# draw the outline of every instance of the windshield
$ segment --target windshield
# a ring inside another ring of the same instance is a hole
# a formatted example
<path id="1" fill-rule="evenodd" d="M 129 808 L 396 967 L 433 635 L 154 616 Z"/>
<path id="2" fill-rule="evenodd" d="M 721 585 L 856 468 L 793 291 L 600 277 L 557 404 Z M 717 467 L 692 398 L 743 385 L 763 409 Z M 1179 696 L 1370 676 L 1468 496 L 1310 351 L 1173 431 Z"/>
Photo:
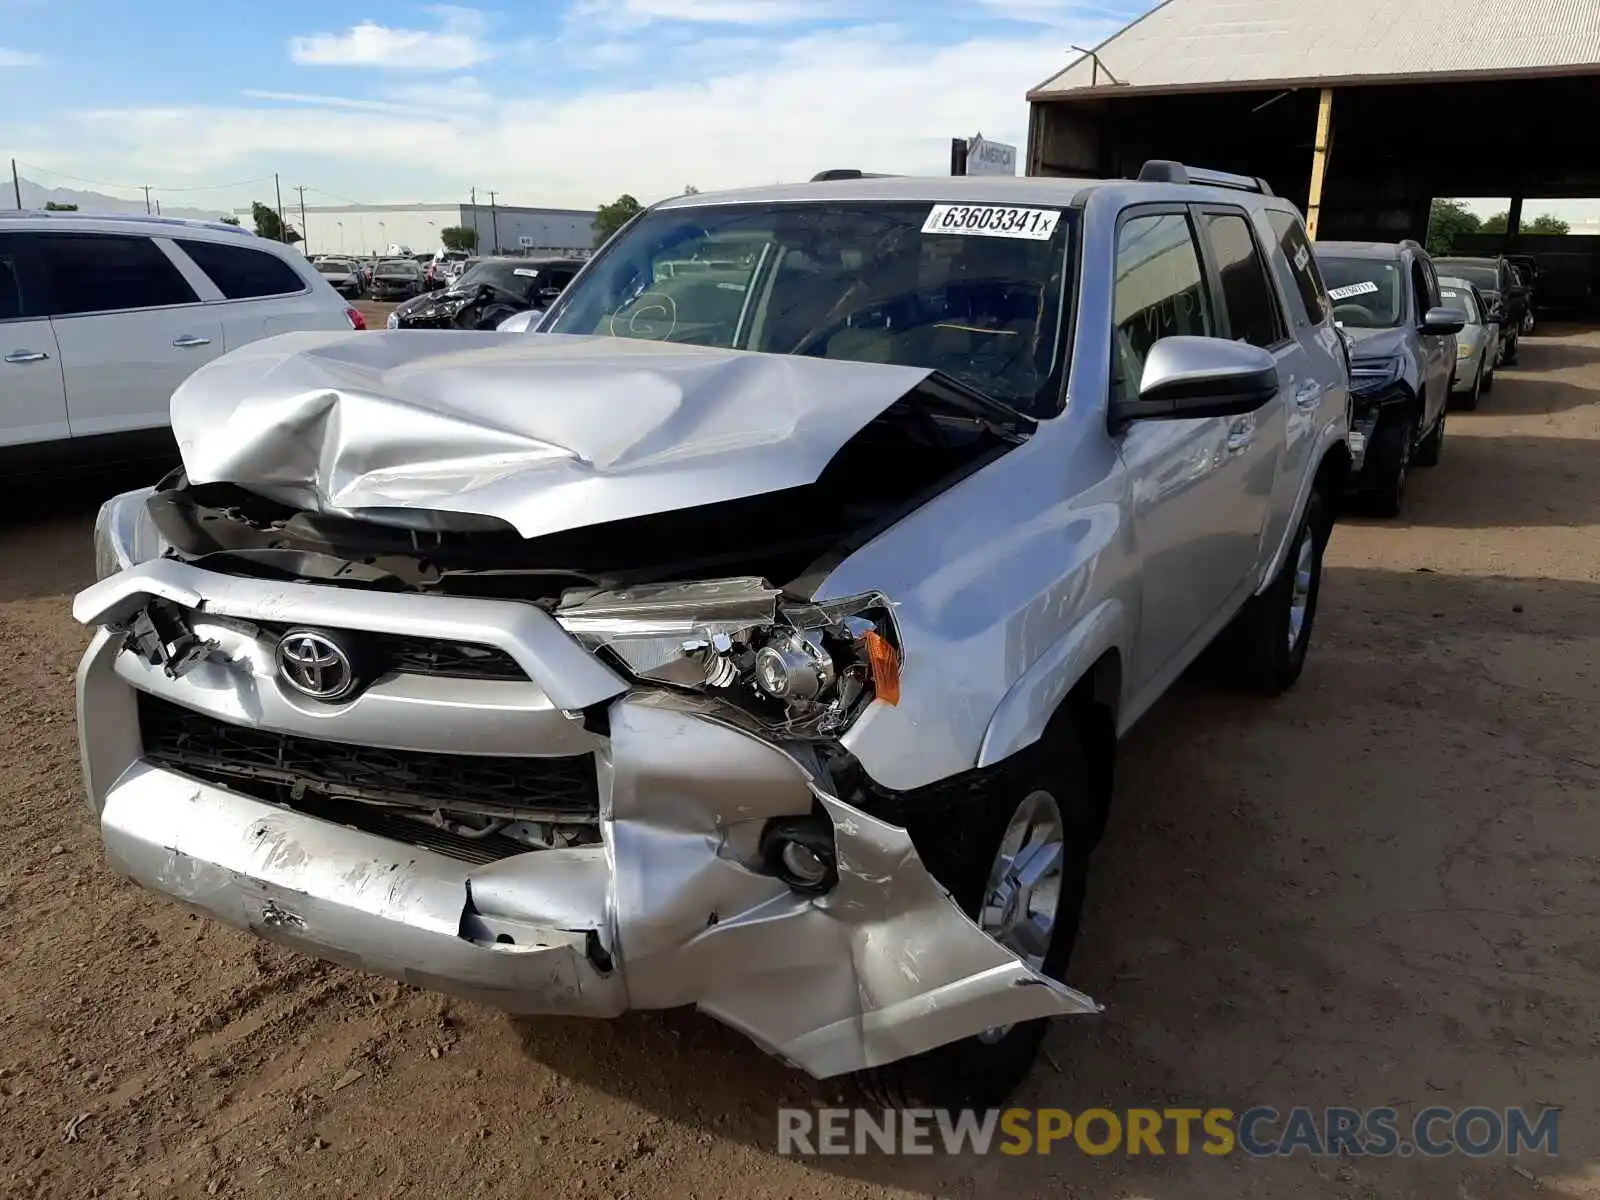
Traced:
<path id="1" fill-rule="evenodd" d="M 1467 323 L 1474 325 L 1483 323 L 1476 300 L 1471 292 L 1457 287 L 1442 285 L 1440 291 L 1442 306 L 1461 310 L 1467 315 Z"/>
<path id="2" fill-rule="evenodd" d="M 418 270 L 417 264 L 409 260 L 388 260 L 377 263 L 376 272 L 388 274 L 417 274 Z"/>
<path id="3" fill-rule="evenodd" d="M 1335 320 L 1341 325 L 1350 328 L 1391 328 L 1399 326 L 1404 318 L 1402 283 L 1403 277 L 1398 263 L 1381 259 L 1341 258 L 1319 254 L 1318 259 L 1334 309 Z"/>
<path id="4" fill-rule="evenodd" d="M 1058 411 L 1064 370 L 1059 339 L 1074 214 L 1057 209 L 921 203 L 831 202 L 691 208 L 651 212 L 605 248 L 579 281 L 568 287 L 544 332 L 594 334 L 936 369 L 1014 408 L 1038 416 Z"/>
<path id="5" fill-rule="evenodd" d="M 517 261 L 481 261 L 466 269 L 452 285 L 452 290 L 463 291 L 475 288 L 481 284 L 487 284 L 525 298 L 533 295 L 539 288 L 543 270 L 537 266 Z"/>
<path id="6" fill-rule="evenodd" d="M 1449 274 L 1466 280 L 1483 291 L 1496 292 L 1500 290 L 1499 270 L 1493 265 L 1476 265 L 1457 261 L 1443 260 L 1435 263 L 1436 267 L 1445 269 Z"/>
<path id="7" fill-rule="evenodd" d="M 316 264 L 316 269 L 322 274 L 347 274 L 353 271 L 353 264 L 343 260 L 322 260 Z"/>

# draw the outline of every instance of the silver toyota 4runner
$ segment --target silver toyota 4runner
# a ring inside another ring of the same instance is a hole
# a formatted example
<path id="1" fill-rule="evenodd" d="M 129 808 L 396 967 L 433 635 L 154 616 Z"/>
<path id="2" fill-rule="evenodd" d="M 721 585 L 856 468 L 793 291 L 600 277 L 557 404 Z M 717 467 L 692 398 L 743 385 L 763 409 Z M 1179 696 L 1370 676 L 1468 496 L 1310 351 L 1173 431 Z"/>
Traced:
<path id="1" fill-rule="evenodd" d="M 229 922 L 320 956 L 521 1013 L 614 1016 L 627 1009 L 695 1005 L 817 1077 L 858 1071 L 893 1100 L 994 1104 L 1027 1073 L 1050 1017 L 1099 1010 L 1064 981 L 1080 920 L 1088 859 L 1106 818 L 1116 741 L 1197 658 L 1230 684 L 1273 695 L 1297 680 L 1312 636 L 1323 553 L 1349 463 L 1346 353 L 1298 213 L 1256 182 L 1156 163 L 1137 181 L 870 178 L 679 198 L 649 209 L 594 258 L 535 333 L 292 334 L 234 351 L 196 373 L 172 398 L 183 470 L 104 506 L 95 533 L 100 581 L 75 598 L 77 619 L 98 629 L 77 676 L 83 769 L 110 863 L 134 880 Z"/>

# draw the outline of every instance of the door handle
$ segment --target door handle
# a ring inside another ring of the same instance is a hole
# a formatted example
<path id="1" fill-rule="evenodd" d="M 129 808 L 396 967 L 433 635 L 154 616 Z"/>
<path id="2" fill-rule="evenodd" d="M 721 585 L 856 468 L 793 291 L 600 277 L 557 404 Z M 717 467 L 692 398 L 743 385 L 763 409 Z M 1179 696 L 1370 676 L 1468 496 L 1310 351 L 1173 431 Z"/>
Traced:
<path id="1" fill-rule="evenodd" d="M 1321 385 L 1313 381 L 1302 385 L 1295 393 L 1294 400 L 1296 407 L 1302 411 L 1308 411 L 1317 407 L 1320 402 L 1323 392 Z"/>
<path id="2" fill-rule="evenodd" d="M 173 340 L 172 345 L 176 348 L 194 348 L 209 345 L 212 339 L 189 335 L 181 335 Z"/>
<path id="3" fill-rule="evenodd" d="M 5 355 L 4 362 L 12 364 L 24 364 L 45 361 L 51 357 L 45 352 L 17 349 Z"/>

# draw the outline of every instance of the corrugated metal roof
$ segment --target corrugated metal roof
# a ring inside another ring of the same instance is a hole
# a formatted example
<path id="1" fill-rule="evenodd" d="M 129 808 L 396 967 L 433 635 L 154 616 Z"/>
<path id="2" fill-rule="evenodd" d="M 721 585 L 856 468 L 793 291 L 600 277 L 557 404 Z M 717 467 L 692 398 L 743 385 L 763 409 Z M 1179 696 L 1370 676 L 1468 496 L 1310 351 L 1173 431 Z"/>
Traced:
<path id="1" fill-rule="evenodd" d="M 1102 65 L 1097 91 L 1111 88 L 1106 69 L 1129 90 L 1175 90 L 1330 81 L 1379 82 L 1385 77 L 1466 76 L 1497 72 L 1549 73 L 1572 67 L 1600 73 L 1600 0 L 1169 0 L 1095 49 Z M 1094 86 L 1094 61 L 1086 55 L 1030 93 L 1030 100 L 1080 95 Z"/>

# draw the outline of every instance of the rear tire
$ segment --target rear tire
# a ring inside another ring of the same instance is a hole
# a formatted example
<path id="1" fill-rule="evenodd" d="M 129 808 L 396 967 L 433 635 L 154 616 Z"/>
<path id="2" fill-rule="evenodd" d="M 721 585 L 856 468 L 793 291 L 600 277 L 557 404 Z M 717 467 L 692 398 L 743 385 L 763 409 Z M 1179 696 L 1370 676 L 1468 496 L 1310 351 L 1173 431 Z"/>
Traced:
<path id="1" fill-rule="evenodd" d="M 910 824 L 910 831 L 925 865 L 967 915 L 989 930 L 986 913 L 995 913 L 1005 883 L 999 857 L 1016 835 L 1016 823 L 1028 813 L 1053 812 L 1060 864 L 1052 885 L 1022 902 L 1019 944 L 1009 947 L 1029 958 L 1023 946 L 1034 947 L 1038 971 L 1057 981 L 1063 980 L 1080 924 L 1088 863 L 1103 820 L 1084 762 L 1084 751 L 1075 730 L 1055 726 L 1037 746 L 1021 754 L 988 796 L 964 810 L 948 811 Z M 857 1074 L 857 1084 L 869 1099 L 888 1108 L 997 1108 L 1024 1081 L 1034 1063 L 1050 1022 L 1044 1018 L 971 1037 Z M 1028 847 L 1049 847 L 1048 820 L 1038 841 L 1026 841 L 1009 857 L 1010 871 L 1022 873 Z M 1038 940 L 1034 904 L 1053 898 L 1053 919 L 1042 945 Z M 1010 935 L 996 935 L 1006 944 Z"/>
<path id="2" fill-rule="evenodd" d="M 1495 380 L 1495 364 L 1488 362 L 1486 357 L 1484 365 L 1484 370 L 1481 390 L 1483 394 L 1487 394 L 1493 391 Z"/>
<path id="3" fill-rule="evenodd" d="M 1276 697 L 1291 688 L 1301 675 L 1310 645 L 1320 588 L 1323 557 L 1333 522 L 1323 496 L 1314 490 L 1291 543 L 1288 557 L 1267 589 L 1251 600 L 1207 652 L 1209 676 L 1232 690 Z"/>

